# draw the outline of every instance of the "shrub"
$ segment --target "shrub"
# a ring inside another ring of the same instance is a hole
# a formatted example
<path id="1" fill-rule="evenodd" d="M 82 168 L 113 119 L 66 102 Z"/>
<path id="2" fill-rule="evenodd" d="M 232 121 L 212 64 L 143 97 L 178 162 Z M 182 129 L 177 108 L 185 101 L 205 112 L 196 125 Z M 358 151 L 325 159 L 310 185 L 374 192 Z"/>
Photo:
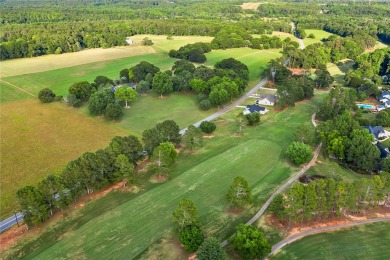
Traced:
<path id="1" fill-rule="evenodd" d="M 207 99 L 207 95 L 200 93 L 202 94 L 198 94 L 197 96 L 197 100 L 200 104 L 200 102 Z"/>
<path id="2" fill-rule="evenodd" d="M 80 107 L 82 103 L 80 99 L 77 98 L 75 94 L 69 94 L 67 97 L 67 101 L 68 105 L 69 105 L 76 108 Z"/>
<path id="3" fill-rule="evenodd" d="M 212 122 L 207 121 L 203 121 L 202 123 L 201 121 L 200 128 L 203 132 L 207 134 L 211 134 L 216 129 L 216 125 Z"/>
<path id="4" fill-rule="evenodd" d="M 287 148 L 286 153 L 289 158 L 296 164 L 299 165 L 307 162 L 311 160 L 312 152 L 310 146 L 305 144 L 301 142 L 292 142 Z"/>
<path id="5" fill-rule="evenodd" d="M 53 101 L 54 101 L 55 95 L 52 91 L 53 90 L 47 89 L 49 88 L 45 88 L 41 90 L 40 91 L 38 95 L 39 100 L 43 103 L 49 103 Z"/>
<path id="6" fill-rule="evenodd" d="M 55 99 L 55 101 L 62 101 L 63 100 L 63 96 L 61 94 L 60 96 L 56 96 Z"/>
<path id="7" fill-rule="evenodd" d="M 253 113 L 248 114 L 245 116 L 247 121 L 249 125 L 254 125 L 260 122 L 260 114 L 255 112 Z"/>
<path id="8" fill-rule="evenodd" d="M 200 109 L 204 110 L 205 111 L 209 110 L 210 109 L 212 105 L 209 99 L 206 99 L 202 100 L 199 104 Z"/>
<path id="9" fill-rule="evenodd" d="M 195 252 L 203 242 L 204 240 L 204 236 L 202 232 L 199 227 L 193 226 L 188 226 L 183 229 L 179 234 L 179 239 L 180 241 L 183 245 L 186 250 L 190 252 Z"/>
<path id="10" fill-rule="evenodd" d="M 266 256 L 271 252 L 271 246 L 265 238 L 263 233 L 257 228 L 249 225 L 240 224 L 236 229 L 236 235 L 232 238 L 233 246 L 241 256 L 244 259 L 262 259 Z"/>
<path id="11" fill-rule="evenodd" d="M 310 34 L 309 34 L 308 38 L 315 39 L 315 35 L 312 33 Z"/>
<path id="12" fill-rule="evenodd" d="M 218 239 L 212 237 L 207 240 L 203 242 L 199 249 L 197 253 L 197 259 L 200 260 L 224 260 L 225 258 L 225 253 Z"/>

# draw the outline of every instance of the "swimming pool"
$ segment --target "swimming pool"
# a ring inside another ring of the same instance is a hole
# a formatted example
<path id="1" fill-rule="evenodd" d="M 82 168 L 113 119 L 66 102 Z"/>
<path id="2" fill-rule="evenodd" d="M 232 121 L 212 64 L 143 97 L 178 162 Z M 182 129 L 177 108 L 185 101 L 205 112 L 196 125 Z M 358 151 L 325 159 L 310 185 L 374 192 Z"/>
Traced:
<path id="1" fill-rule="evenodd" d="M 360 108 L 367 109 L 375 109 L 375 106 L 364 104 L 358 104 L 356 105 Z"/>

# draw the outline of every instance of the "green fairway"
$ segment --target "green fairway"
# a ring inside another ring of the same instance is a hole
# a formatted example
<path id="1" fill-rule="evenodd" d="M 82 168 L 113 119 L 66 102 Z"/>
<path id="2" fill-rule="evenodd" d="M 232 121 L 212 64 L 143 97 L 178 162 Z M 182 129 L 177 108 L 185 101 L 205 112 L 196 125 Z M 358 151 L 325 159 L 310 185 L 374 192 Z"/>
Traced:
<path id="1" fill-rule="evenodd" d="M 43 260 L 55 257 L 78 258 L 82 257 L 98 259 L 119 258 L 125 256 L 131 258 L 142 252 L 152 243 L 157 240 L 172 228 L 171 221 L 171 214 L 181 198 L 188 198 L 194 201 L 198 207 L 201 220 L 207 230 L 212 228 L 214 232 L 223 232 L 226 228 L 226 224 L 229 220 L 228 216 L 220 217 L 224 210 L 224 196 L 234 177 L 240 175 L 247 179 L 252 187 L 259 185 L 262 186 L 274 178 L 271 173 L 274 166 L 279 158 L 281 147 L 275 143 L 263 140 L 252 140 L 241 144 L 222 153 L 184 172 L 179 176 L 168 182 L 159 186 L 148 192 L 91 221 L 59 242 L 36 256 Z"/>
<path id="2" fill-rule="evenodd" d="M 322 30 L 309 29 L 305 30 L 307 36 L 303 41 L 305 45 L 306 46 L 312 44 L 322 42 L 320 41 L 324 38 L 328 38 L 330 35 L 334 35 L 331 33 L 327 32 L 323 30 Z M 310 34 L 314 34 L 315 38 L 315 39 L 308 38 L 308 37 Z"/>
<path id="3" fill-rule="evenodd" d="M 242 62 L 248 66 L 250 74 L 250 84 L 253 85 L 258 82 L 262 71 L 266 68 L 268 62 L 272 59 L 277 58 L 281 56 L 279 49 L 273 50 L 256 50 L 248 48 L 236 48 L 238 49 L 215 50 L 210 53 L 206 54 L 207 60 L 206 65 L 213 66 L 217 62 L 224 59 L 232 57 Z"/>
<path id="4" fill-rule="evenodd" d="M 372 260 L 376 259 L 380 260 L 389 259 L 390 255 L 390 221 L 380 223 L 370 224 L 339 231 L 309 236 L 284 247 L 280 252 L 269 258 L 272 259 L 284 259 L 288 260 L 295 259 L 314 259 L 318 260 L 322 259 L 326 260 L 343 259 L 368 259 Z"/>

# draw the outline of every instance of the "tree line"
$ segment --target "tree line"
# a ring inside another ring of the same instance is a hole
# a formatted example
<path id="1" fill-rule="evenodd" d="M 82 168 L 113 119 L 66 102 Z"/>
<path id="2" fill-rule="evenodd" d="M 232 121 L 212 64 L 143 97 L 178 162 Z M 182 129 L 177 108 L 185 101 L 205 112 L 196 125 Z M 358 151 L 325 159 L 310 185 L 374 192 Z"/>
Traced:
<path id="1" fill-rule="evenodd" d="M 363 178 L 353 182 L 336 181 L 333 179 L 321 179 L 312 181 L 306 185 L 302 184 L 294 184 L 286 193 L 277 195 L 270 206 L 271 212 L 283 221 L 287 220 L 289 225 L 295 222 L 302 222 L 317 219 L 328 219 L 337 216 L 341 216 L 347 212 L 352 214 L 364 211 L 370 209 L 377 209 L 381 206 L 389 203 L 390 195 L 390 173 L 384 172 L 369 179 Z"/>
<path id="2" fill-rule="evenodd" d="M 186 149 L 192 149 L 202 146 L 203 133 L 209 133 L 215 130 L 215 124 L 211 122 L 202 122 L 200 129 L 191 125 L 185 134 L 181 137 L 179 127 L 173 120 L 167 120 L 157 124 L 154 128 L 144 131 L 142 137 L 143 145 L 136 136 L 117 136 L 112 139 L 107 147 L 94 152 L 89 152 L 85 153 L 76 159 L 68 163 L 63 171 L 58 175 L 50 175 L 41 181 L 35 186 L 28 185 L 22 188 L 17 191 L 17 196 L 26 224 L 30 226 L 42 223 L 51 217 L 56 211 L 64 210 L 72 203 L 76 201 L 86 194 L 90 194 L 103 188 L 110 184 L 122 181 L 124 185 L 131 183 L 135 183 L 137 178 L 134 168 L 148 154 L 150 163 L 149 170 L 152 174 L 163 175 L 168 176 L 171 168 L 176 159 L 177 152 L 175 146 L 183 140 Z"/>

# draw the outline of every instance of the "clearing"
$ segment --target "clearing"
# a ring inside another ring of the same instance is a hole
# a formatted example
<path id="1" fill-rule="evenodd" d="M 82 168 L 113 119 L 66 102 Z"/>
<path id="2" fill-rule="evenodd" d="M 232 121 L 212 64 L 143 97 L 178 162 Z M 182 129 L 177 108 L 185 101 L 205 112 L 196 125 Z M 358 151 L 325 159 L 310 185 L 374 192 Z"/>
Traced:
<path id="1" fill-rule="evenodd" d="M 71 160 L 75 159 L 86 151 L 93 151 L 105 147 L 114 136 L 126 134 L 115 128 L 106 126 L 77 113 L 72 109 L 58 103 L 46 104 L 41 104 L 36 100 L 27 100 L 2 104 L 0 113 L 1 123 L 1 176 L 0 180 L 1 190 L 0 198 L 1 204 L 1 218 L 10 216 L 13 209 L 19 208 L 16 199 L 16 191 L 26 185 L 35 184 L 49 174 L 58 174 L 63 167 Z"/>
<path id="2" fill-rule="evenodd" d="M 244 3 L 241 5 L 242 9 L 250 9 L 257 10 L 259 6 L 259 5 L 267 3 L 268 2 L 257 3 L 259 2 L 247 2 L 249 3 Z"/>
<path id="3" fill-rule="evenodd" d="M 339 85 L 344 86 L 346 83 L 344 79 L 345 75 L 348 71 L 350 69 L 351 69 L 355 62 L 353 60 L 349 59 L 344 59 L 346 60 L 342 60 L 335 64 L 333 63 L 328 63 L 327 65 L 327 69 L 331 75 L 332 76 L 334 77 L 335 83 Z"/>
<path id="4" fill-rule="evenodd" d="M 390 222 L 383 222 L 381 223 L 369 224 L 344 230 L 309 236 L 286 246 L 278 253 L 275 255 L 270 257 L 270 259 L 354 259 L 379 259 L 377 260 L 387 259 L 390 254 L 390 231 Z"/>
<path id="5" fill-rule="evenodd" d="M 321 41 L 323 38 L 327 38 L 332 35 L 334 34 L 327 32 L 323 30 L 310 29 L 306 29 L 303 31 L 305 31 L 307 36 L 303 41 L 305 45 L 305 46 L 309 46 L 308 45 L 321 42 Z M 315 39 L 308 38 L 308 37 L 310 34 L 314 34 L 315 35 Z"/>

